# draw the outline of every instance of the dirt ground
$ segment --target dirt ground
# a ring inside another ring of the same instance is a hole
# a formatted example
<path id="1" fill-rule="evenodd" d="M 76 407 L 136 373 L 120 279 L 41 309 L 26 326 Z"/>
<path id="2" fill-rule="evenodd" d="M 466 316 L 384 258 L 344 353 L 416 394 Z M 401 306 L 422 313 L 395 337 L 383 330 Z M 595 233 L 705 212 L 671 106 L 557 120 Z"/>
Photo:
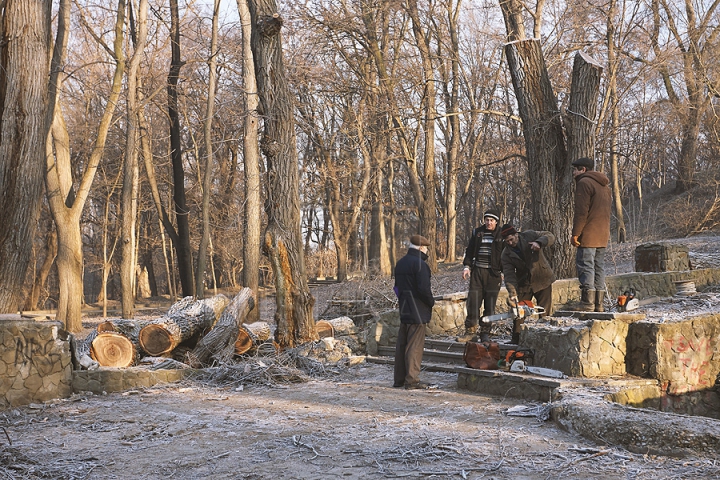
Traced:
<path id="1" fill-rule="evenodd" d="M 298 478 L 306 479 L 459 478 L 525 479 L 546 478 L 608 479 L 613 478 L 718 478 L 720 457 L 669 458 L 635 454 L 614 447 L 597 444 L 557 428 L 551 421 L 505 415 L 505 410 L 522 402 L 458 391 L 454 374 L 424 372 L 423 379 L 439 384 L 439 390 L 414 391 L 392 388 L 392 366 L 362 364 L 347 368 L 339 368 L 309 382 L 279 386 L 253 386 L 211 387 L 198 381 L 107 395 L 79 395 L 47 405 L 31 405 L 0 413 L 0 474 L 2 478 L 105 479 L 149 479 L 182 478 L 255 479 Z"/>

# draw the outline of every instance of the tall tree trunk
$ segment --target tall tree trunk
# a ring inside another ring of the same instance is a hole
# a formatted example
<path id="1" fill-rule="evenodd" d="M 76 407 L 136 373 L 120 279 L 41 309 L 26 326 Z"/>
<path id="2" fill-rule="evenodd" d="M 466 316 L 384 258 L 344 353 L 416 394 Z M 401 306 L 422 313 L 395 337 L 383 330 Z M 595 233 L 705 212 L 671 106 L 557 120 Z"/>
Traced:
<path id="1" fill-rule="evenodd" d="M 198 298 L 204 298 L 204 280 L 207 261 L 207 252 L 210 241 L 210 194 L 212 183 L 213 149 L 212 144 L 212 122 L 214 111 L 215 93 L 216 89 L 217 65 L 218 21 L 220 0 L 215 0 L 213 10 L 210 55 L 208 62 L 209 73 L 208 80 L 208 93 L 203 133 L 204 141 L 205 158 L 206 158 L 204 171 L 202 199 L 202 220 L 203 228 L 201 240 L 198 249 L 198 255 L 196 275 L 196 294 Z"/>
<path id="2" fill-rule="evenodd" d="M 10 2 L 3 2 L 0 19 L 0 190 L 0 289 L 0 313 L 16 312 L 23 307 L 23 287 L 32 253 L 33 240 L 40 211 L 44 166 L 43 160 L 45 137 L 51 124 L 54 104 L 48 97 L 49 54 L 51 42 L 51 2 L 40 2 L 32 0 L 17 0 Z"/>
<path id="3" fill-rule="evenodd" d="M 550 252 L 550 261 L 559 278 L 575 276 L 573 249 L 569 241 L 574 208 L 573 199 L 574 186 L 557 102 L 547 71 L 539 40 L 525 38 L 524 28 L 521 17 L 522 5 L 518 0 L 500 1 L 508 35 L 505 52 L 523 124 L 532 196 L 535 200 L 532 204 L 532 221 L 535 228 L 552 232 L 558 240 Z M 594 157 L 594 137 L 593 124 L 596 111 L 597 86 L 602 68 L 587 57 L 580 55 L 575 57 L 569 114 L 573 120 L 568 133 L 573 154 Z"/>
<path id="4" fill-rule="evenodd" d="M 243 140 L 243 157 L 245 177 L 245 236 L 243 246 L 243 285 L 251 289 L 255 298 L 259 300 L 259 279 L 261 224 L 260 199 L 260 177 L 259 164 L 260 158 L 258 136 L 258 90 L 255 76 L 253 55 L 251 42 L 252 30 L 252 22 L 247 0 L 237 0 L 237 5 L 242 27 L 243 59 L 243 81 L 245 89 L 246 113 Z M 259 307 L 248 312 L 247 323 L 252 323 L 259 320 Z"/>
<path id="5" fill-rule="evenodd" d="M 131 36 L 134 46 L 133 54 L 129 62 L 127 77 L 127 110 L 126 115 L 127 121 L 125 159 L 123 170 L 123 183 L 121 196 L 122 210 L 122 258 L 120 272 L 122 293 L 121 298 L 122 318 L 129 319 L 134 317 L 137 277 L 137 253 L 139 177 L 139 107 L 138 99 L 139 81 L 138 83 L 140 61 L 145 49 L 147 33 L 147 0 L 141 0 L 138 10 L 137 25 L 133 21 L 132 3 L 128 6 L 130 15 Z"/>
<path id="6" fill-rule="evenodd" d="M 170 31 L 171 51 L 171 61 L 168 79 L 168 116 L 169 120 L 171 157 L 173 169 L 173 190 L 174 206 L 176 214 L 177 232 L 167 230 L 176 250 L 179 274 L 183 296 L 194 296 L 192 251 L 190 243 L 189 210 L 186 199 L 185 188 L 185 174 L 182 159 L 182 151 L 177 87 L 181 68 L 184 64 L 181 59 L 179 17 L 178 0 L 170 0 L 171 27 Z"/>
<path id="7" fill-rule="evenodd" d="M 423 32 L 416 0 L 408 0 L 407 4 L 412 23 L 413 32 L 421 58 L 424 90 L 423 95 L 423 119 L 424 151 L 423 173 L 424 195 L 419 189 L 415 188 L 413 190 L 420 217 L 419 233 L 427 237 L 430 241 L 428 264 L 433 272 L 437 270 L 436 223 L 438 218 L 436 204 L 435 193 L 437 185 L 437 176 L 435 168 L 435 124 L 437 116 L 435 80 L 428 39 L 425 32 Z M 408 161 L 408 168 L 411 172 L 411 177 L 417 175 L 417 165 L 415 161 Z M 410 182 L 415 186 L 420 182 Z"/>
<path id="8" fill-rule="evenodd" d="M 450 143 L 447 155 L 446 193 L 445 198 L 447 214 L 446 219 L 447 238 L 446 263 L 456 263 L 457 227 L 457 211 L 456 207 L 457 197 L 457 168 L 461 142 L 461 136 L 459 102 L 459 86 L 461 81 L 460 72 L 460 44 L 458 32 L 458 18 L 460 11 L 460 0 L 453 9 L 453 1 L 447 1 L 447 11 L 451 50 L 451 90 L 448 96 L 447 111 L 450 135 Z"/>
<path id="9" fill-rule="evenodd" d="M 294 123 L 292 97 L 287 86 L 282 55 L 282 38 L 280 33 L 283 23 L 274 0 L 252 0 L 250 6 L 252 21 L 252 43 L 259 96 L 264 120 L 264 130 L 261 148 L 266 158 L 268 167 L 268 200 L 266 204 L 268 224 L 264 237 L 264 249 L 271 263 L 275 277 L 276 295 L 276 340 L 283 349 L 317 339 L 312 311 L 314 300 L 308 288 L 301 238 L 298 157 Z"/>
<path id="10" fill-rule="evenodd" d="M 53 224 L 46 240 L 45 257 L 43 263 L 34 280 L 30 294 L 25 303 L 24 310 L 37 310 L 41 291 L 44 287 L 47 281 L 49 274 L 57 256 L 57 232 Z"/>
<path id="11" fill-rule="evenodd" d="M 46 174 L 45 179 L 50 210 L 57 226 L 58 236 L 58 254 L 57 261 L 60 293 L 56 318 L 65 323 L 65 328 L 72 332 L 81 332 L 81 308 L 83 296 L 82 272 L 83 266 L 82 254 L 81 215 L 99 164 L 103 154 L 107 136 L 120 94 L 125 62 L 123 50 L 125 13 L 126 5 L 125 0 L 118 0 L 112 56 L 116 64 L 109 95 L 97 131 L 92 151 L 76 193 L 73 191 L 68 134 L 56 94 L 51 95 L 57 104 L 55 109 L 52 131 L 45 144 L 46 160 Z M 53 56 L 50 81 L 51 91 L 59 88 L 67 38 L 67 32 L 61 33 L 64 28 L 59 28 Z M 62 0 L 59 17 L 69 27 L 69 1 Z"/>

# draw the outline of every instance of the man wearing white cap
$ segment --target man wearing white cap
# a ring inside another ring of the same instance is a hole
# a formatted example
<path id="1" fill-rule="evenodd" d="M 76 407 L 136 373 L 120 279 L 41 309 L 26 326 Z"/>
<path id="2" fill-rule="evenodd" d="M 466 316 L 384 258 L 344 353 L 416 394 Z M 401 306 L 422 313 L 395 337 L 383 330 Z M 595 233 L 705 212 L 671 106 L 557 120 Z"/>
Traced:
<path id="1" fill-rule="evenodd" d="M 500 218 L 498 211 L 494 209 L 488 209 L 484 214 L 484 225 L 475 229 L 468 243 L 463 261 L 464 266 L 463 279 L 470 279 L 467 301 L 467 316 L 465 322 L 465 334 L 456 339 L 461 342 L 468 342 L 477 334 L 480 317 L 494 314 L 497 300 L 500 289 L 502 268 L 501 261 L 503 242 L 498 225 Z M 489 341 L 489 325 L 483 325 L 480 332 L 480 341 Z M 480 307 L 483 303 L 483 314 L 480 315 Z"/>

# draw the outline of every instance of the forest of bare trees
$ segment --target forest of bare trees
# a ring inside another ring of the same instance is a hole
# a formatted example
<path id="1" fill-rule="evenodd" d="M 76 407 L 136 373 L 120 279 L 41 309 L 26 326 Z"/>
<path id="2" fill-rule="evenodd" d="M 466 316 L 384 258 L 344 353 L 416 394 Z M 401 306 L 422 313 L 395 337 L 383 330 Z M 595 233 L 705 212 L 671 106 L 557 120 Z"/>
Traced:
<path id="1" fill-rule="evenodd" d="M 521 227 L 553 230 L 559 238 L 553 261 L 567 275 L 572 184 L 569 165 L 577 155 L 591 155 L 611 179 L 614 197 L 613 242 L 686 235 L 714 229 L 720 221 L 720 17 L 717 0 L 570 1 L 546 0 L 235 0 L 57 0 L 53 2 L 14 0 L 0 4 L 0 312 L 54 308 L 71 331 L 79 330 L 81 304 L 119 301 L 124 317 L 131 317 L 138 297 L 204 295 L 218 288 L 273 286 L 284 300 L 289 345 L 313 337 L 305 320 L 313 310 L 306 279 L 318 276 L 390 275 L 409 234 L 420 233 L 433 240 L 429 263 L 455 262 L 486 207 L 497 207 L 504 219 Z"/>

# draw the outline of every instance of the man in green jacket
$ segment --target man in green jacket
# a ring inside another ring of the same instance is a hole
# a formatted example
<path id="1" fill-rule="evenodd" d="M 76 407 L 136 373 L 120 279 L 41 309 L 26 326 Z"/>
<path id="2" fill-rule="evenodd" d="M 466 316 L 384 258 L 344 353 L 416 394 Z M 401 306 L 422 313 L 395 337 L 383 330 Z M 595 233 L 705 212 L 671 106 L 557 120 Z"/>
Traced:
<path id="1" fill-rule="evenodd" d="M 531 300 L 535 297 L 535 304 L 545 308 L 545 315 L 551 315 L 553 311 L 552 292 L 552 283 L 557 279 L 544 254 L 544 249 L 554 244 L 556 238 L 551 232 L 530 230 L 519 232 L 510 224 L 505 224 L 501 229 L 501 234 L 506 245 L 501 256 L 502 267 L 510 305 L 515 307 L 519 301 Z M 512 343 L 518 344 L 519 340 L 520 326 L 524 323 L 524 319 L 514 319 Z"/>

